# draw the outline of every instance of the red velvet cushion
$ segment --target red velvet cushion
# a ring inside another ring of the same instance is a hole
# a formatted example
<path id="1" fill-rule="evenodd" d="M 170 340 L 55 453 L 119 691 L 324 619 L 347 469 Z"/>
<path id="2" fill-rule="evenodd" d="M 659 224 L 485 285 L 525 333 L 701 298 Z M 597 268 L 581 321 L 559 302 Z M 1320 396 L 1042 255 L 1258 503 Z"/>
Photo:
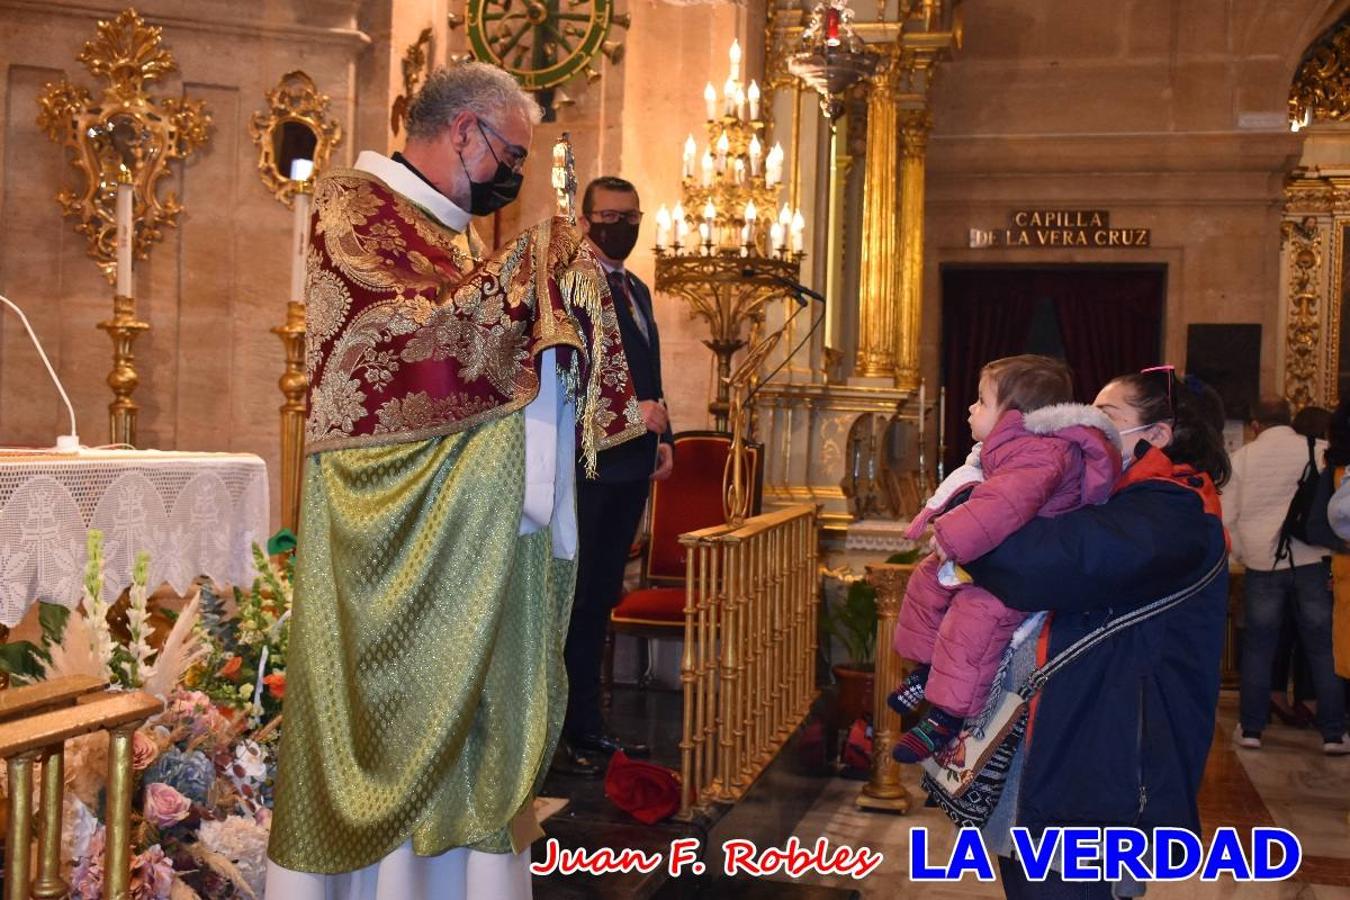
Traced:
<path id="1" fill-rule="evenodd" d="M 667 624 L 683 623 L 686 592 L 683 587 L 673 588 L 657 588 L 640 589 L 626 595 L 612 613 L 612 619 L 621 622 Z"/>

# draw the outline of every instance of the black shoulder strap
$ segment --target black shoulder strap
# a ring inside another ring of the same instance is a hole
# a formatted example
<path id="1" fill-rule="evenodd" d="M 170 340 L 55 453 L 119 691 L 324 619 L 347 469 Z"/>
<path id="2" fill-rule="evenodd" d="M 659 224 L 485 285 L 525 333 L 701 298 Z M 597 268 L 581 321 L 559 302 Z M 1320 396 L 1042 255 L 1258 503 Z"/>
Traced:
<path id="1" fill-rule="evenodd" d="M 1050 677 L 1105 640 L 1118 632 L 1166 612 L 1198 594 L 1215 580 L 1228 567 L 1228 555 L 1226 550 L 1199 580 L 1179 591 L 1111 619 L 1073 643 L 1033 672 L 1019 693 L 1025 699 L 1029 699 L 1041 690 Z"/>

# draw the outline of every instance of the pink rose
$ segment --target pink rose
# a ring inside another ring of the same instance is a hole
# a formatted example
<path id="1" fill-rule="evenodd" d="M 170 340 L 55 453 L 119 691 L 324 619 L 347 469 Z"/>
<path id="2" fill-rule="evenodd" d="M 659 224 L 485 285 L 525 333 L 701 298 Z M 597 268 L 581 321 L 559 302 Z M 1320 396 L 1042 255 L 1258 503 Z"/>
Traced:
<path id="1" fill-rule="evenodd" d="M 157 827 L 164 828 L 182 821 L 188 816 L 191 806 L 189 799 L 170 786 L 161 782 L 156 782 L 148 785 L 145 790 L 143 813 L 145 818 Z"/>
<path id="2" fill-rule="evenodd" d="M 157 758 L 159 754 L 159 748 L 154 740 L 139 730 L 133 733 L 132 744 L 132 763 L 133 771 L 140 772 L 149 767 Z"/>

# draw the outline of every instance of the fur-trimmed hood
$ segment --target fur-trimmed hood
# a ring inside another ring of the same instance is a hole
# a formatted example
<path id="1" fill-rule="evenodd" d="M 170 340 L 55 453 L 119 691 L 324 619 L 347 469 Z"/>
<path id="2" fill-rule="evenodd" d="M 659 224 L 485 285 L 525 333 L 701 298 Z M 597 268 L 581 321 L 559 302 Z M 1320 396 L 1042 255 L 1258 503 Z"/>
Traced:
<path id="1" fill-rule="evenodd" d="M 1015 410 L 1005 412 L 984 442 L 981 451 L 981 462 L 986 474 L 992 476 L 1001 466 L 1016 458 L 1018 467 L 1028 465 L 1027 456 L 1045 453 L 1047 466 L 1053 464 L 1051 456 L 1068 451 L 1078 458 L 1082 467 L 1081 492 L 1077 498 L 1059 498 L 1069 502 L 1066 508 L 1099 504 L 1108 499 L 1122 471 L 1121 439 L 1117 430 L 1101 410 L 1082 404 L 1057 404 L 1025 414 Z M 1049 436 L 1071 444 L 1072 449 L 1056 442 L 1044 443 Z"/>

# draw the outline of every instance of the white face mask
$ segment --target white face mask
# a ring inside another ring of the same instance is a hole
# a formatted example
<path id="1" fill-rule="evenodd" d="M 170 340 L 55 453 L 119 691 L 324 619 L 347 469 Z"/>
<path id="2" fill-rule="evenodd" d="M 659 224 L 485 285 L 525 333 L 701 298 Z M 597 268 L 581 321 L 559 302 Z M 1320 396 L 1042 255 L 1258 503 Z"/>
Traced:
<path id="1" fill-rule="evenodd" d="M 1129 434 L 1146 430 L 1154 427 L 1159 423 L 1153 423 L 1151 424 L 1138 426 L 1119 431 L 1118 434 L 1122 437 Z"/>
<path id="2" fill-rule="evenodd" d="M 1117 433 L 1122 437 L 1137 432 L 1145 431 L 1154 427 L 1160 423 L 1153 423 L 1122 430 Z M 1122 453 L 1122 471 L 1127 470 L 1137 458 L 1132 450 L 1128 450 Z M 1139 442 L 1135 442 L 1136 449 Z M 1122 448 L 1124 448 L 1124 442 L 1122 442 Z"/>

